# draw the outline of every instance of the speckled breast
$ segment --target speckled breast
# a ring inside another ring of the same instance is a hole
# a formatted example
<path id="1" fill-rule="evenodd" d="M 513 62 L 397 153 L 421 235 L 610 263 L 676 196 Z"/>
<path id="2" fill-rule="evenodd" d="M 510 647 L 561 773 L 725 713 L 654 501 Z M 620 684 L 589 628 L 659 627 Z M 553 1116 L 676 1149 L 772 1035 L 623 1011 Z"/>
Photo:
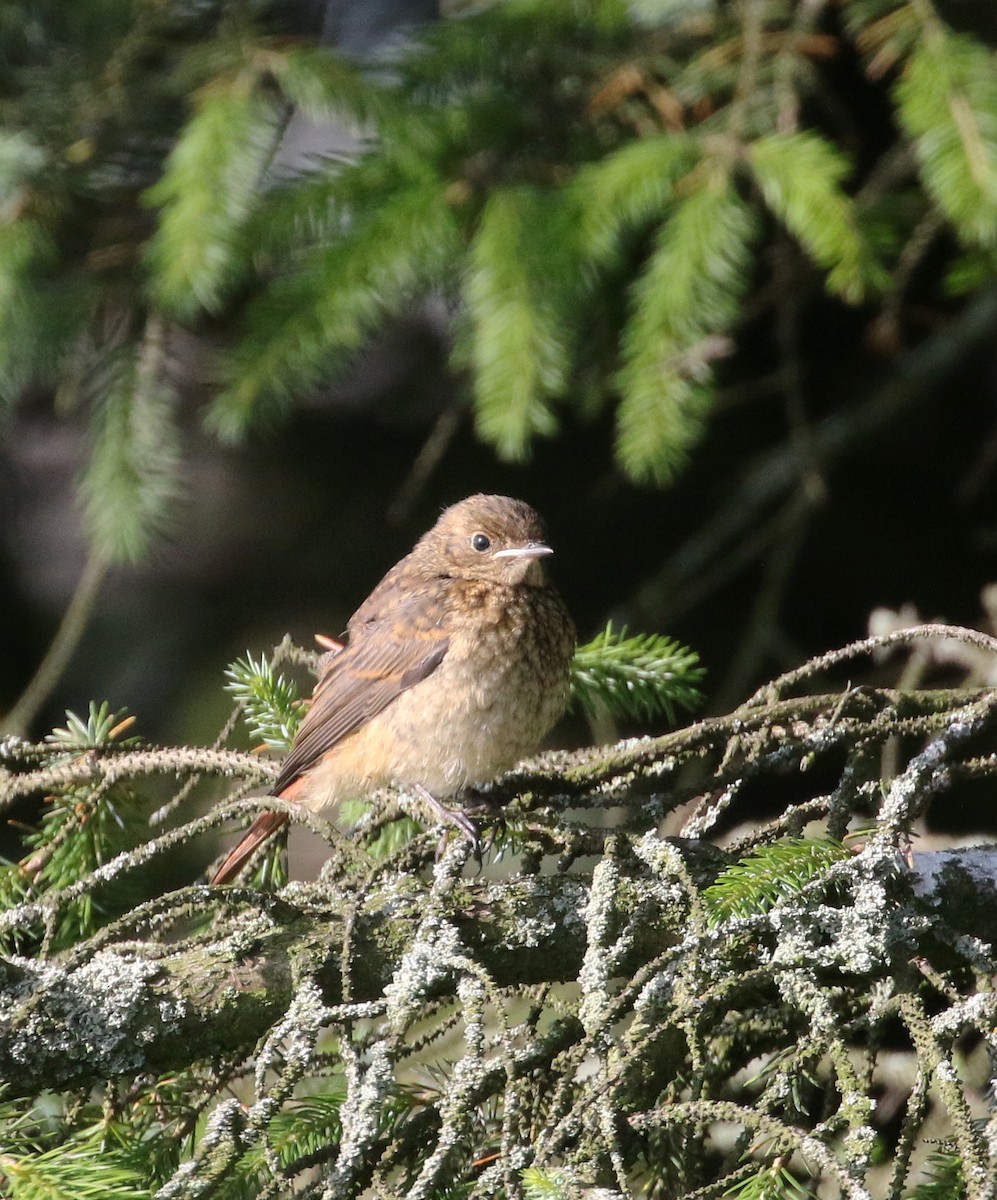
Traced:
<path id="1" fill-rule="evenodd" d="M 449 617 L 450 645 L 441 666 L 424 681 L 402 694 L 381 717 L 391 736 L 389 771 L 397 782 L 422 784 L 439 798 L 452 796 L 465 787 L 483 784 L 534 751 L 564 711 L 568 698 L 569 670 L 575 644 L 575 630 L 559 594 L 552 587 L 499 587 L 468 582 L 461 587 Z"/>

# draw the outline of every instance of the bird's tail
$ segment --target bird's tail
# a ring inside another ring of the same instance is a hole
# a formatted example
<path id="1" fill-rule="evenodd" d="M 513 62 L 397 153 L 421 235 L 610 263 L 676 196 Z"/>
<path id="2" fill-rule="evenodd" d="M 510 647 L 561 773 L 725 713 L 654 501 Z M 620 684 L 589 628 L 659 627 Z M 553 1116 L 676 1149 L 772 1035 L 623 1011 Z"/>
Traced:
<path id="1" fill-rule="evenodd" d="M 234 878 L 259 846 L 287 823 L 289 817 L 283 812 L 265 810 L 258 815 L 241 840 L 229 853 L 215 873 L 211 881 L 215 885 L 229 882 Z"/>

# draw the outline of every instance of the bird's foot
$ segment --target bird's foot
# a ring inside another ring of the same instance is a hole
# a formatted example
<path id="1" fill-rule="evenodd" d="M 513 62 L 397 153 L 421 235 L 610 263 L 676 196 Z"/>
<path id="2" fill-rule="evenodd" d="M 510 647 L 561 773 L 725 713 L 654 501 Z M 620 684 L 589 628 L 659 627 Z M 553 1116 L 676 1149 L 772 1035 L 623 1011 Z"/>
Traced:
<path id="1" fill-rule="evenodd" d="M 492 848 L 497 835 L 506 833 L 505 804 L 492 793 L 482 792 L 475 788 L 466 788 L 460 799 L 462 813 L 487 821 L 489 828 L 482 848 L 485 853 Z"/>
<path id="2" fill-rule="evenodd" d="M 461 810 L 467 813 L 492 819 L 502 827 L 505 823 L 505 805 L 494 793 L 481 791 L 472 787 L 468 787 L 462 793 L 460 798 Z"/>
<path id="3" fill-rule="evenodd" d="M 472 855 L 479 868 L 482 862 L 482 847 L 480 830 L 476 822 L 464 811 L 450 808 L 435 797 L 423 785 L 416 785 L 415 790 L 430 809 L 446 827 L 456 828 L 469 843 Z M 441 856 L 447 844 L 449 829 L 445 829 L 436 857 Z"/>

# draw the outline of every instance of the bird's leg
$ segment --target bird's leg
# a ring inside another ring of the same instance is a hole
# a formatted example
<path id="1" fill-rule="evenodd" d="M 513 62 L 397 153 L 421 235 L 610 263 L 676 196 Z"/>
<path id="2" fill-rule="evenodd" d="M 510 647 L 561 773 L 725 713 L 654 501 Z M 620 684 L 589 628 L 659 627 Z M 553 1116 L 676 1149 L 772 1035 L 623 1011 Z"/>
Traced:
<path id="1" fill-rule="evenodd" d="M 428 791 L 423 785 L 416 783 L 413 789 L 443 824 L 456 827 L 470 844 L 474 858 L 480 865 L 481 859 L 481 849 L 480 832 L 476 823 L 464 812 L 452 809 L 445 805 Z"/>

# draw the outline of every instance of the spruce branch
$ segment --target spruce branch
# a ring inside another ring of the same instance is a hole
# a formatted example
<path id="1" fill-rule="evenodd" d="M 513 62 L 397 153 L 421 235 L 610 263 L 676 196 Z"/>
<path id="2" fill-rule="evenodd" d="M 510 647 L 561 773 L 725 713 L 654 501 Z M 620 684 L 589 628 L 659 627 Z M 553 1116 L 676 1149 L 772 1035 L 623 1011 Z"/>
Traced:
<path id="1" fill-rule="evenodd" d="M 19 399 L 20 390 L 40 374 L 47 377 L 52 370 L 51 338 L 38 336 L 41 329 L 51 329 L 39 309 L 40 293 L 35 283 L 35 274 L 50 265 L 54 255 L 54 248 L 46 226 L 32 212 L 33 185 L 45 162 L 46 152 L 35 140 L 22 131 L 0 130 L 0 310 L 3 314 L 4 331 L 0 343 L 0 412 Z"/>
<path id="2" fill-rule="evenodd" d="M 392 109 L 390 95 L 377 80 L 368 78 L 343 56 L 336 53 L 328 46 L 288 45 L 268 43 L 254 56 L 255 60 L 276 82 L 287 99 L 316 121 L 337 121 L 347 114 L 359 122 L 376 123 L 388 120 Z"/>
<path id="3" fill-rule="evenodd" d="M 75 782 L 50 794 L 39 826 L 24 833 L 28 853 L 20 862 L 0 867 L 0 910 L 21 903 L 35 903 L 65 890 L 141 840 L 146 830 L 145 811 L 129 783 Z M 54 730 L 45 740 L 50 750 L 49 762 L 56 767 L 76 761 L 82 754 L 114 747 L 124 752 L 138 746 L 139 738 L 124 735 L 135 720 L 124 711 L 114 712 L 106 702 L 99 705 L 92 702 L 84 719 L 68 711 L 66 726 Z M 49 927 L 45 940 L 55 946 L 70 944 L 93 933 L 107 914 L 125 907 L 137 895 L 134 880 L 102 891 L 85 891 L 73 903 L 66 905 Z M 0 934 L 0 944 L 19 944 L 28 931 L 22 927 Z"/>
<path id="4" fill-rule="evenodd" d="M 964 1168 L 961 1156 L 954 1150 L 939 1148 L 929 1154 L 923 1168 L 924 1176 L 913 1188 L 910 1193 L 910 1200 L 965 1200 L 967 1194 Z"/>
<path id="5" fill-rule="evenodd" d="M 760 846 L 738 862 L 730 864 L 703 894 L 711 925 L 716 925 L 732 917 L 746 917 L 765 912 L 782 900 L 797 893 L 827 872 L 830 867 L 849 858 L 849 850 L 837 840 L 825 838 L 782 838 L 769 844 Z"/>
<path id="6" fill-rule="evenodd" d="M 704 160 L 655 238 L 655 246 L 633 293 L 633 313 L 622 338 L 623 365 L 617 377 L 621 398 L 617 420 L 617 452 L 622 466 L 633 478 L 662 483 L 671 478 L 694 439 L 700 434 L 712 393 L 708 385 L 711 361 L 721 350 L 715 336 L 726 331 L 736 316 L 739 300 L 748 282 L 751 245 L 758 229 L 754 212 L 738 194 L 723 165 Z"/>
<path id="7" fill-rule="evenodd" d="M 975 40 L 952 32 L 932 15 L 926 21 L 895 90 L 899 117 L 913 140 L 926 187 L 950 221 L 957 235 L 967 243 L 991 249 L 997 244 L 997 59 L 993 51 Z"/>
<path id="8" fill-rule="evenodd" d="M 109 562 L 129 562 L 141 558 L 152 540 L 166 530 L 180 491 L 180 449 L 175 410 L 177 399 L 162 377 L 165 331 L 162 319 L 154 315 L 149 318 L 140 342 L 111 351 L 104 361 L 92 420 L 93 442 L 90 459 L 81 481 L 89 535 L 97 552 Z"/>
<path id="9" fill-rule="evenodd" d="M 58 378 L 58 366 L 66 343 L 79 326 L 79 314 L 73 311 L 74 296 L 63 294 L 54 296 L 38 281 L 51 267 L 55 254 L 50 233 L 38 219 L 23 214 L 14 219 L 3 220 L 4 197 L 0 196 L 0 310 L 4 315 L 4 331 L 0 343 L 0 411 L 9 410 L 30 384 Z M 30 212 L 30 192 L 26 192 L 11 207 L 21 204 Z"/>
<path id="10" fill-rule="evenodd" d="M 694 167 L 701 151 L 694 139 L 676 133 L 642 138 L 623 146 L 601 160 L 580 167 L 571 186 L 581 217 L 580 239 L 584 252 L 596 263 L 604 263 L 620 255 L 626 236 L 640 231 L 652 222 L 666 219 L 678 182 Z"/>
<path id="11" fill-rule="evenodd" d="M 298 689 L 294 682 L 275 670 L 272 661 L 262 656 L 256 661 L 248 650 L 246 656 L 233 662 L 225 672 L 228 681 L 226 689 L 242 707 L 244 718 L 250 729 L 253 737 L 262 739 L 269 749 L 285 753 L 292 741 L 302 715 Z"/>
<path id="12" fill-rule="evenodd" d="M 591 716 L 607 709 L 613 716 L 626 720 L 647 721 L 664 715 L 670 722 L 675 720 L 678 709 L 692 709 L 702 700 L 698 686 L 704 675 L 696 653 L 661 635 L 649 634 L 628 635 L 625 627 L 617 632 L 610 621 L 604 630 L 576 650 L 571 669 L 572 703 Z"/>
<path id="13" fill-rule="evenodd" d="M 158 748 L 146 747 L 122 753 L 84 753 L 64 762 L 54 762 L 51 745 L 38 746 L 16 738 L 0 740 L 0 809 L 7 807 L 20 797 L 86 783 L 114 783 L 139 776 L 209 774 L 250 781 L 255 785 L 273 781 L 277 770 L 275 764 L 256 755 L 242 751 L 179 747 Z"/>
<path id="14" fill-rule="evenodd" d="M 223 395 L 210 409 L 214 428 L 236 437 L 256 419 L 286 414 L 296 394 L 342 368 L 382 321 L 430 290 L 445 289 L 473 334 L 455 340 L 453 366 L 470 370 L 480 433 L 505 455 L 520 457 L 557 426 L 556 403 L 598 404 L 619 393 L 617 459 L 636 480 L 667 483 L 701 429 L 713 397 L 712 364 L 729 349 L 742 298 L 759 274 L 754 253 L 762 205 L 781 222 L 848 303 L 876 292 L 884 275 L 865 237 L 863 208 L 846 194 L 849 159 L 832 130 L 806 129 L 801 98 L 829 45 L 806 6 L 713 6 L 675 41 L 677 15 L 659 8 L 640 16 L 612 1 L 581 7 L 566 3 L 493 5 L 422 31 L 394 57 L 391 72 L 365 73 L 325 48 L 264 36 L 248 20 L 202 14 L 179 36 L 180 17 L 139 8 L 132 23 L 28 21 L 17 4 L 5 29 L 9 128 L 0 134 L 0 399 L 14 400 L 35 380 L 67 388 L 76 340 L 93 338 L 106 314 L 147 298 L 184 320 L 208 311 L 240 320 L 225 358 Z M 847 1 L 841 17 L 874 82 L 888 69 L 901 76 L 888 96 L 920 165 L 919 194 L 908 204 L 904 180 L 888 182 L 875 227 L 887 252 L 916 243 L 926 194 L 974 257 L 960 277 L 977 288 L 990 276 L 987 257 L 997 243 L 997 102 L 993 50 L 983 37 L 954 31 L 929 4 Z M 287 103 L 319 119 L 355 117 L 369 134 L 352 160 L 314 162 L 294 177 L 269 179 L 267 170 Z M 116 556 L 138 554 L 149 535 L 145 513 L 131 534 L 92 514 L 102 546 L 107 523 Z M 121 476 L 121 405 L 95 420 L 96 443 L 108 438 L 111 476 Z M 106 217 L 93 240 L 78 238 L 79 219 L 94 200 Z M 154 233 L 133 218 L 139 195 L 157 212 Z M 890 266 L 896 284 L 910 268 L 910 250 Z M 712 221 L 702 191 L 726 196 Z M 144 70 L 151 60 L 181 63 L 177 72 Z M 645 54 L 648 36 L 669 46 L 667 54 Z M 624 292 L 632 307 L 621 337 L 619 309 Z M 131 512 L 119 488 L 107 511 Z M 759 196 L 737 193 L 748 174 Z M 61 57 L 75 38 L 80 55 Z"/>
<path id="15" fill-rule="evenodd" d="M 816 1200 L 815 1193 L 800 1182 L 790 1170 L 779 1162 L 774 1162 L 752 1173 L 726 1189 L 723 1193 L 725 1200 Z"/>
<path id="16" fill-rule="evenodd" d="M 908 870 L 897 850 L 920 806 L 898 800 L 952 789 L 997 720 L 991 691 L 898 693 L 864 690 L 756 704 L 654 739 L 542 758 L 496 785 L 521 825 L 523 861 L 536 865 L 508 879 L 468 876 L 467 847 L 454 843 L 434 862 L 435 834 L 421 835 L 385 862 L 334 852 L 322 880 L 273 893 L 201 885 L 156 896 L 59 956 L 0 957 L 0 1069 L 14 1094 L 102 1085 L 106 1116 L 122 1145 L 142 1148 L 143 1171 L 169 1196 L 217 1182 L 275 1197 L 317 1168 L 342 1195 L 430 1194 L 445 1179 L 485 1195 L 508 1179 L 544 1194 L 586 1186 L 595 1171 L 618 1183 L 653 1179 L 676 1194 L 804 1200 L 783 1170 L 805 1168 L 859 1200 L 868 1186 L 868 1083 L 879 1052 L 878 1022 L 901 1015 L 902 1049 L 936 1085 L 961 1153 L 978 1179 L 985 1148 L 968 1130 L 971 1097 L 953 1063 L 964 1034 L 986 1037 L 994 1021 L 985 921 L 952 906 L 951 876 L 940 877 L 926 902 L 898 882 Z M 728 851 L 657 832 L 662 809 L 751 781 L 781 787 L 789 780 L 796 796 L 773 823 L 740 836 L 740 859 L 758 866 L 747 908 L 702 921 Z M 1 916 L 8 929 L 34 930 L 87 890 L 151 861 L 144 847 L 37 903 L 14 902 Z M 814 871 L 798 832 L 805 825 L 871 818 L 878 824 L 861 853 L 839 855 Z M 139 779 L 151 752 L 103 745 L 80 750 L 66 768 L 114 764 Z M 917 749 L 891 788 L 880 787 L 879 750 L 897 737 Z M 117 725 L 97 709 L 92 719 L 67 722 L 62 743 L 105 742 Z M 0 745 L 12 764 L 46 763 L 69 747 Z M 622 806 L 626 816 L 609 831 L 579 819 L 578 810 L 605 803 Z M 924 910 L 943 893 L 955 936 L 939 939 Z M 239 805 L 173 832 L 182 846 Z M 719 1123 L 742 1128 L 737 1145 L 721 1150 L 711 1132 Z M 980 994 L 965 995 L 968 956 L 975 956 Z M 559 987 L 555 1003 L 544 982 L 578 986 L 583 1008 Z M 910 1120 L 922 1139 L 926 1108 L 913 1105 Z M 927 971 L 934 982 L 930 1009 L 919 1003 Z M 691 1148 L 678 1167 L 670 1151 L 676 1138 Z M 733 1167 L 752 1139 L 754 1163 Z M 228 1099 L 232 1085 L 247 1092 L 244 1106 Z M 237 1065 L 256 1046 L 256 1067 Z M 308 1098 L 292 1095 L 307 1077 Z"/>
<path id="17" fill-rule="evenodd" d="M 568 1172 L 561 1168 L 546 1170 L 531 1166 L 522 1172 L 522 1183 L 526 1200 L 568 1200 L 578 1194 L 577 1183 Z"/>
<path id="18" fill-rule="evenodd" d="M 122 738 L 122 733 L 134 724 L 135 718 L 124 709 L 113 712 L 108 701 L 98 703 L 91 701 L 85 719 L 70 710 L 66 714 L 66 725 L 53 730 L 44 740 L 55 748 L 63 749 L 73 754 L 90 749 L 102 748 L 114 744 L 121 748 L 138 745 L 139 741 L 137 737 Z"/>
<path id="19" fill-rule="evenodd" d="M 440 280 L 457 254 L 457 228 L 444 185 L 436 178 L 398 179 L 395 169 L 387 172 L 390 181 L 399 185 L 390 190 L 362 164 L 343 172 L 334 191 L 347 190 L 358 181 L 367 201 L 339 211 L 339 229 L 326 245 L 312 248 L 307 256 L 296 256 L 277 280 L 248 306 L 240 343 L 228 360 L 228 384 L 209 410 L 209 423 L 224 438 L 239 438 L 253 423 L 285 412 L 292 393 L 339 371 L 384 317 L 396 313 L 416 293 Z"/>
<path id="20" fill-rule="evenodd" d="M 476 426 L 482 437 L 494 444 L 502 457 L 522 459 L 535 435 L 550 435 L 557 426 L 549 401 L 566 390 L 571 354 L 572 263 L 574 215 L 563 196 L 552 190 L 522 187 L 497 189 L 486 203 L 470 252 L 469 278 L 466 286 L 473 336 L 472 358 L 475 374 Z"/>
<path id="21" fill-rule="evenodd" d="M 161 209 L 159 227 L 148 248 L 147 263 L 151 271 L 151 291 L 162 308 L 181 317 L 194 317 L 200 310 L 216 311 L 245 269 L 248 250 L 241 241 L 242 230 L 256 200 L 264 165 L 272 152 L 279 116 L 276 106 L 258 90 L 251 71 L 245 70 L 205 85 L 199 94 L 198 106 L 171 153 L 162 179 L 146 193 L 147 202 Z"/>
<path id="22" fill-rule="evenodd" d="M 860 301 L 872 285 L 883 286 L 886 273 L 872 260 L 871 249 L 859 229 L 855 205 L 841 187 L 850 170 L 850 163 L 827 141 L 817 133 L 799 132 L 790 134 L 774 133 L 760 137 L 750 144 L 749 155 L 754 175 L 769 208 L 781 220 L 819 267 L 827 270 L 827 286 L 852 302 Z"/>
<path id="23" fill-rule="evenodd" d="M 38 1145 L 48 1139 L 41 1135 L 35 1144 L 18 1139 L 11 1144 L 5 1137 L 0 1145 L 0 1179 L 3 1195 L 9 1200 L 52 1200 L 57 1197 L 72 1197 L 76 1200 L 149 1200 L 150 1193 L 140 1173 L 122 1155 L 105 1146 L 104 1131 L 98 1125 L 46 1150 Z"/>

